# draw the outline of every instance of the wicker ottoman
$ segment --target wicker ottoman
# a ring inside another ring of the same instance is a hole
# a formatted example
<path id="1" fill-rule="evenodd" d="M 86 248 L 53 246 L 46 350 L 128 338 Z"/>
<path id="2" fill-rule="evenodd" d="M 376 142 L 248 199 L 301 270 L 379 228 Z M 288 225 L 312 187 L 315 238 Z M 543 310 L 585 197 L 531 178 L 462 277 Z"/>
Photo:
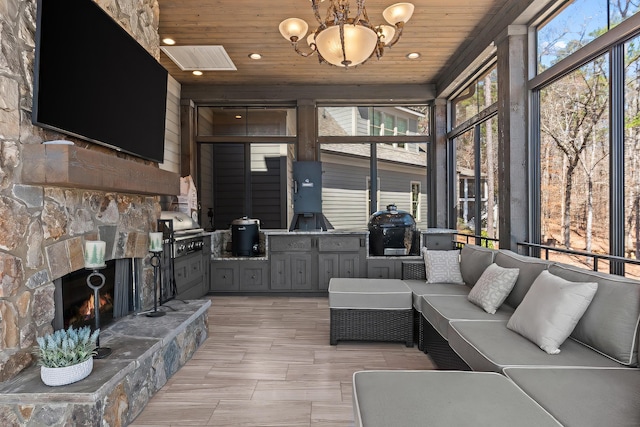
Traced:
<path id="1" fill-rule="evenodd" d="M 412 295 L 411 289 L 401 280 L 390 279 L 332 278 L 329 284 L 330 330 L 330 345 L 336 345 L 338 341 L 397 341 L 404 342 L 408 348 L 413 346 L 413 328 Z"/>

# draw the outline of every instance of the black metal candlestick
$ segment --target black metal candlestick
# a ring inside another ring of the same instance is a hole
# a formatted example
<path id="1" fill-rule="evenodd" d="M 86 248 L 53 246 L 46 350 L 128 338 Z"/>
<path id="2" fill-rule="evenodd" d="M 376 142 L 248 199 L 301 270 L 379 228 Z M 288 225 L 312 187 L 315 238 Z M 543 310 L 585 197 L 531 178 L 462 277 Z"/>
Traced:
<path id="1" fill-rule="evenodd" d="M 162 296 L 158 292 L 158 282 L 161 281 L 161 268 L 160 270 L 161 263 L 160 254 L 163 252 L 157 251 L 152 251 L 152 255 L 149 263 L 153 266 L 154 272 L 153 276 L 154 284 L 154 293 L 153 297 L 154 303 L 154 309 L 146 314 L 147 317 L 159 317 L 163 316 L 167 313 L 163 311 L 158 311 L 158 302 Z"/>
<path id="2" fill-rule="evenodd" d="M 90 273 L 86 280 L 87 285 L 94 291 L 94 314 L 95 330 L 100 329 L 100 289 L 105 285 L 105 276 L 97 270 L 102 267 L 94 267 L 92 273 Z M 94 355 L 94 359 L 101 359 L 109 356 L 112 352 L 111 348 L 100 347 L 99 334 L 96 340 L 96 354 Z M 100 281 L 95 284 L 91 281 L 95 276 Z"/>

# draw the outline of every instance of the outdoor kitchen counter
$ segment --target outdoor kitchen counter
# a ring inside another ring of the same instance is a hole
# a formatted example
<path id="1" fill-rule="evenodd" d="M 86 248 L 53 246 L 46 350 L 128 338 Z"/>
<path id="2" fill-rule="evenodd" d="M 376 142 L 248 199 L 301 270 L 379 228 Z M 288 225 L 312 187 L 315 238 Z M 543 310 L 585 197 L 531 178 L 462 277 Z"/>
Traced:
<path id="1" fill-rule="evenodd" d="M 231 234 L 230 230 L 219 230 L 210 233 L 212 237 L 211 242 L 211 261 L 240 261 L 238 260 L 250 261 L 269 260 L 271 236 L 315 236 L 319 237 L 334 236 L 357 236 L 364 239 L 365 247 L 368 247 L 368 236 L 369 232 L 366 230 L 339 230 L 317 231 L 302 231 L 298 230 L 290 231 L 286 229 L 259 229 L 260 247 L 260 255 L 251 257 L 243 256 L 233 256 L 230 248 L 231 238 Z"/>
<path id="2" fill-rule="evenodd" d="M 296 231 L 265 229 L 259 231 L 259 256 L 249 257 L 233 257 L 230 248 L 230 232 L 226 230 L 213 233 L 216 244 L 212 249 L 210 291 L 218 293 L 292 293 L 317 294 L 326 293 L 330 277 L 366 277 L 366 261 L 368 245 L 368 230 L 353 231 L 341 230 L 319 231 Z"/>
<path id="3" fill-rule="evenodd" d="M 319 237 L 344 236 L 356 236 L 364 238 L 364 244 L 367 249 L 366 253 L 366 257 L 372 259 L 395 259 L 399 257 L 395 256 L 370 256 L 368 251 L 369 243 L 369 230 L 339 230 L 317 231 L 302 231 L 298 230 L 290 231 L 286 229 L 262 229 L 259 231 L 260 243 L 260 255 L 251 257 L 243 256 L 233 256 L 231 250 L 231 234 L 230 230 L 220 230 L 206 233 L 211 235 L 211 260 L 228 261 L 256 261 L 269 259 L 271 238 L 273 236 L 315 236 Z M 444 228 L 429 228 L 422 230 L 417 230 L 420 234 L 420 247 L 425 246 L 430 249 L 449 249 L 453 240 L 453 236 L 456 230 Z M 407 258 L 414 258 L 414 256 L 410 256 Z"/>
<path id="4" fill-rule="evenodd" d="M 212 233 L 210 292 L 217 293 L 231 293 L 272 294 L 282 293 L 305 294 L 326 294 L 330 279 L 335 277 L 348 278 L 381 278 L 400 279 L 402 275 L 402 264 L 406 261 L 413 261 L 421 259 L 419 255 L 407 256 L 369 256 L 369 230 L 291 231 L 280 229 L 265 229 L 259 231 L 259 256 L 232 256 L 231 230 L 220 230 Z M 431 249 L 452 249 L 452 230 L 429 229 L 420 231 L 420 244 Z"/>

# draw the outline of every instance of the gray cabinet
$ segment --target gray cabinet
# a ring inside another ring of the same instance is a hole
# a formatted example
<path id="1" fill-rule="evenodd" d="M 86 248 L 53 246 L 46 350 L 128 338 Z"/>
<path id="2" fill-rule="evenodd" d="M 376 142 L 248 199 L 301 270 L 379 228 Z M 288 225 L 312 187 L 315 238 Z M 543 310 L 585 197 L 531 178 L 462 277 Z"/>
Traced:
<path id="1" fill-rule="evenodd" d="M 214 292 L 235 291 L 239 291 L 239 262 L 235 261 L 211 261 L 211 270 L 210 291 Z"/>
<path id="2" fill-rule="evenodd" d="M 271 279 L 270 288 L 273 290 L 312 290 L 314 284 L 312 280 L 312 275 L 313 265 L 311 253 L 279 253 L 277 254 L 272 254 L 270 266 L 271 270 Z"/>
<path id="3" fill-rule="evenodd" d="M 252 291 L 257 292 L 264 291 L 268 291 L 269 288 L 268 265 L 267 261 L 248 261 L 240 266 L 239 276 L 239 287 L 241 291 Z"/>
<path id="4" fill-rule="evenodd" d="M 395 279 L 400 278 L 397 272 L 397 264 L 398 262 L 394 259 L 376 259 L 370 258 L 367 263 L 367 277 L 374 279 Z"/>
<path id="5" fill-rule="evenodd" d="M 265 233 L 267 254 L 265 258 L 217 258 L 211 261 L 210 291 L 218 293 L 230 292 L 247 293 L 324 293 L 328 288 L 330 279 L 334 277 L 351 278 L 366 277 L 367 265 L 366 233 L 297 232 L 285 233 Z"/>
<path id="6" fill-rule="evenodd" d="M 457 230 L 439 229 L 431 229 L 431 231 L 428 229 L 422 233 L 423 241 L 424 246 L 431 250 L 450 250 L 454 249 L 453 241 L 454 239 L 454 235 L 453 233 Z"/>
<path id="7" fill-rule="evenodd" d="M 203 290 L 206 294 L 210 289 L 211 277 L 210 279 L 211 267 L 211 261 L 210 263 L 211 255 L 211 235 L 205 235 L 203 241 L 202 258 L 203 256 Z"/>
<path id="8" fill-rule="evenodd" d="M 359 253 L 329 254 L 320 253 L 318 256 L 319 284 L 319 290 L 328 290 L 330 278 L 352 278 L 361 277 L 361 257 Z"/>
<path id="9" fill-rule="evenodd" d="M 402 279 L 402 264 L 407 261 L 422 262 L 422 257 L 418 256 L 400 256 L 396 257 L 373 257 L 368 259 L 367 264 L 367 277 L 375 279 Z"/>
<path id="10" fill-rule="evenodd" d="M 270 289 L 275 290 L 284 291 L 288 290 L 295 291 L 308 291 L 315 290 L 317 286 L 317 280 L 313 273 L 317 268 L 315 261 L 315 247 L 316 241 L 314 236 L 308 235 L 278 236 L 271 236 L 269 241 L 270 249 Z"/>
<path id="11" fill-rule="evenodd" d="M 174 259 L 174 274 L 177 292 L 176 299 L 196 299 L 205 295 L 207 291 L 204 279 L 204 267 L 205 263 L 201 251 Z"/>
<path id="12" fill-rule="evenodd" d="M 352 278 L 363 277 L 366 254 L 366 249 L 364 241 L 364 236 L 354 235 L 321 235 L 318 239 L 318 284 L 319 290 L 327 290 L 328 288 L 330 279 L 335 277 L 346 278 Z"/>
<path id="13" fill-rule="evenodd" d="M 211 260 L 211 278 L 209 291 L 214 292 L 234 292 L 251 291 L 256 292 L 267 291 L 269 288 L 269 278 L 268 276 L 269 266 L 266 260 L 226 260 Z"/>

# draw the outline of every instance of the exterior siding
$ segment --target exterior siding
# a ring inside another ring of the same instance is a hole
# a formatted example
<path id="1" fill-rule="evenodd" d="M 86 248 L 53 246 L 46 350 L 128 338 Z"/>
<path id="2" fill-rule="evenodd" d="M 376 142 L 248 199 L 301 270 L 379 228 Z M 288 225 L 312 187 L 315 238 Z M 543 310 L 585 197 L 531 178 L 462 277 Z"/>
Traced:
<path id="1" fill-rule="evenodd" d="M 283 196 L 281 186 L 281 146 L 272 144 L 252 144 L 251 149 L 251 185 L 252 217 L 260 220 L 260 226 L 263 228 L 268 228 L 272 229 L 283 228 L 287 226 L 282 220 L 281 212 L 282 206 L 281 200 Z"/>
<path id="2" fill-rule="evenodd" d="M 214 166 L 213 182 L 214 184 L 214 214 L 215 221 L 213 226 L 217 229 L 225 229 L 230 227 L 231 221 L 246 215 L 244 208 L 244 146 L 241 144 L 213 144 Z"/>
<path id="3" fill-rule="evenodd" d="M 356 230 L 366 228 L 369 216 L 366 185 L 369 174 L 369 159 L 350 158 L 343 156 L 338 156 L 324 152 L 322 156 L 323 176 L 323 188 L 322 197 L 324 214 L 336 229 L 345 229 Z M 379 203 L 380 209 L 385 209 L 386 205 L 393 203 L 401 210 L 411 211 L 411 181 L 420 182 L 422 191 L 426 190 L 426 173 L 423 168 L 388 164 L 379 165 L 378 175 L 380 183 Z M 417 223 L 419 228 L 426 228 L 426 203 L 421 203 L 421 221 Z M 422 202 L 425 195 L 421 195 Z"/>

